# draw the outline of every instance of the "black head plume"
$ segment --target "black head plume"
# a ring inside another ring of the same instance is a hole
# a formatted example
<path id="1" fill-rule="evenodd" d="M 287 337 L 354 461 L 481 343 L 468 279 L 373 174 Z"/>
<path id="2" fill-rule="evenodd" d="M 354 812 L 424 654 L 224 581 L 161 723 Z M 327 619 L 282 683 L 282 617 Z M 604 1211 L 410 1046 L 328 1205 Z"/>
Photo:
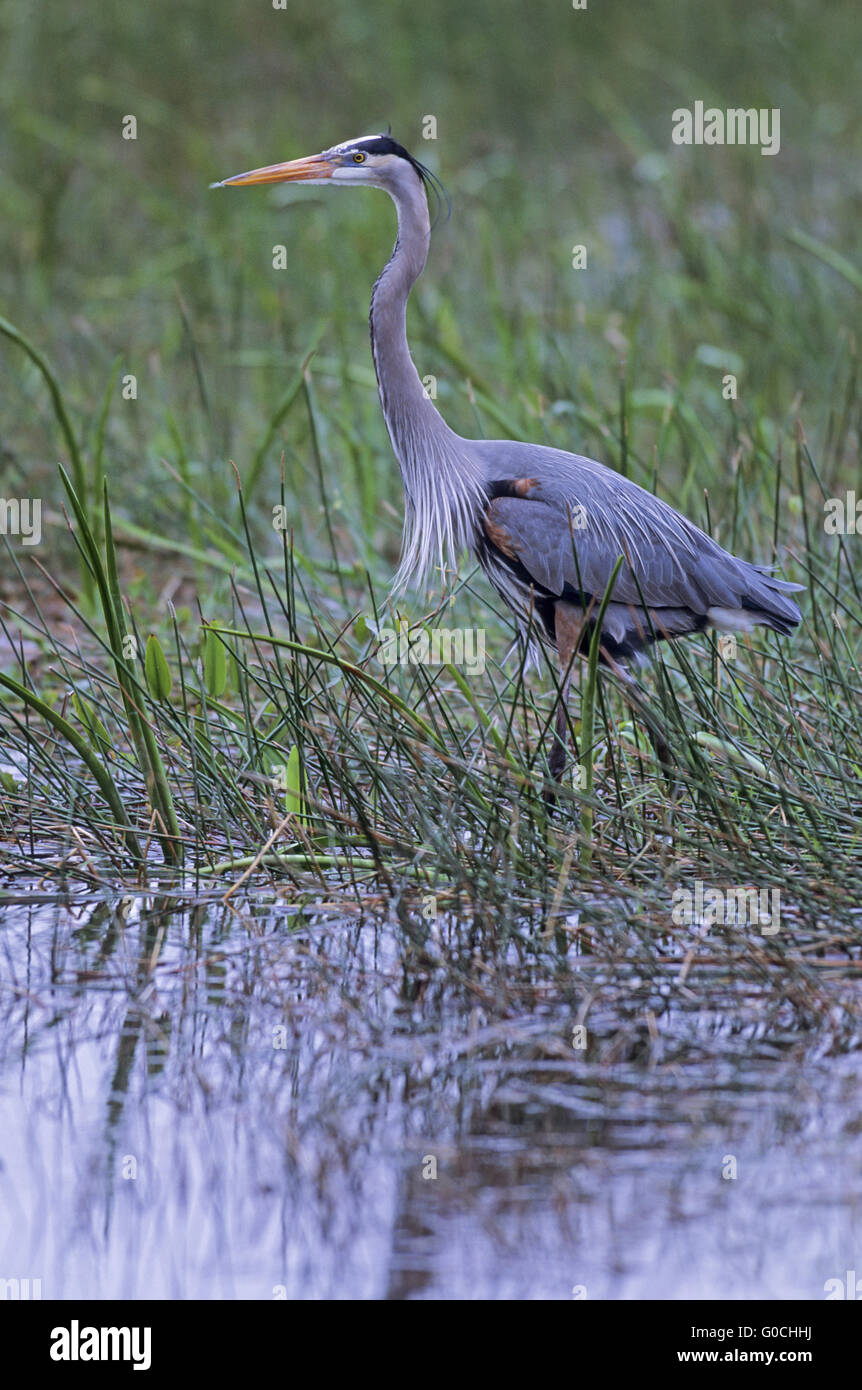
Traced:
<path id="1" fill-rule="evenodd" d="M 390 136 L 391 125 L 385 133 L 357 142 L 356 147 L 364 150 L 371 154 L 384 155 L 394 155 L 405 159 L 416 171 L 426 188 L 434 193 L 435 207 L 432 226 L 437 224 L 443 205 L 446 207 L 446 221 L 451 215 L 451 201 L 447 192 L 441 181 L 430 169 L 415 158 L 410 152 Z"/>

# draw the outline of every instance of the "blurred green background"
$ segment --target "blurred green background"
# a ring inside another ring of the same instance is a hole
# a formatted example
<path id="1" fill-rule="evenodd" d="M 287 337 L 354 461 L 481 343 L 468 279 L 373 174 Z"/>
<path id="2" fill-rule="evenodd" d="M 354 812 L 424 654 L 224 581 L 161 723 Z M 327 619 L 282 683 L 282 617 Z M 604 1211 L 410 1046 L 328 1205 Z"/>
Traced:
<path id="1" fill-rule="evenodd" d="M 233 489 L 228 458 L 246 475 L 257 452 L 263 467 L 253 510 L 261 527 L 276 496 L 282 449 L 297 529 L 312 551 L 323 530 L 308 413 L 301 398 L 279 419 L 284 390 L 311 347 L 323 459 L 347 560 L 395 562 L 400 531 L 401 491 L 374 392 L 366 319 L 370 288 L 391 247 L 395 222 L 389 201 L 376 191 L 214 190 L 210 181 L 387 126 L 441 176 L 453 200 L 452 218 L 436 226 L 429 266 L 414 295 L 409 331 L 420 373 L 438 376 L 440 409 L 461 432 L 543 438 L 625 468 L 703 521 L 703 486 L 729 487 L 735 455 L 753 484 L 800 412 L 830 487 L 849 486 L 858 467 L 855 329 L 859 321 L 861 20 L 857 3 L 682 3 L 678 0 L 525 6 L 510 0 L 432 0 L 411 7 L 375 0 L 272 4 L 206 0 L 51 4 L 4 0 L 0 4 L 0 314 L 16 323 L 53 362 L 77 423 L 90 444 L 113 361 L 137 378 L 137 401 L 112 393 L 104 462 L 118 510 L 141 526 L 184 533 L 189 522 L 163 457 L 221 512 Z M 55 463 L 63 456 L 42 381 L 18 349 L 0 342 L 2 488 L 60 503 Z M 781 108 L 781 153 L 770 159 L 755 148 L 679 148 L 670 141 L 674 108 L 707 105 Z M 723 370 L 739 374 L 739 401 L 731 406 L 720 395 Z M 572 246 L 587 246 L 588 270 L 572 269 Z M 123 116 L 137 117 L 137 140 L 122 139 Z M 287 269 L 272 269 L 274 245 L 287 247 Z M 422 120 L 435 115 L 438 139 L 423 141 Z"/>

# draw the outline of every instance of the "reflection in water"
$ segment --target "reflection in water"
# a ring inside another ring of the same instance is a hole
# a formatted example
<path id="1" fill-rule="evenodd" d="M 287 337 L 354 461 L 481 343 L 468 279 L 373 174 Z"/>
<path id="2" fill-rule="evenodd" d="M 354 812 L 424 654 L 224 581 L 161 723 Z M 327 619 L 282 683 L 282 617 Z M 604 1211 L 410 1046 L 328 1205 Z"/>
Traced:
<path id="1" fill-rule="evenodd" d="M 6 908 L 0 943 L 0 1278 L 42 1279 L 42 1297 L 569 1298 L 577 1287 L 592 1297 L 823 1297 L 824 1282 L 862 1265 L 862 1068 L 846 1027 L 841 1047 L 772 981 L 694 969 L 680 989 L 678 964 L 653 973 L 587 956 L 554 959 L 450 922 L 439 940 L 409 939 L 402 925 L 299 914 L 279 902 L 244 909 L 126 900 L 108 906 Z M 586 1047 L 572 1045 L 586 1002 L 590 1002 Z M 858 1007 L 843 982 L 835 983 L 845 1007 Z"/>

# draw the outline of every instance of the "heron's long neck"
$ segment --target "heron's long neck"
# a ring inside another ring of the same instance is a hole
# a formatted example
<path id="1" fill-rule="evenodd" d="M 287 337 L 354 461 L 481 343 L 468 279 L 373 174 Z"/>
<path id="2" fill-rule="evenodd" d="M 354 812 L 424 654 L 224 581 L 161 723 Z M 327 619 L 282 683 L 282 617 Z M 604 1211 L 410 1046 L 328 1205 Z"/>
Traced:
<path id="1" fill-rule="evenodd" d="M 398 214 L 398 234 L 393 254 L 376 282 L 371 300 L 370 321 L 372 349 L 382 409 L 393 447 L 403 470 L 413 464 L 416 448 L 428 439 L 446 438 L 451 433 L 424 390 L 408 347 L 406 331 L 406 309 L 409 292 L 426 264 L 430 238 L 427 198 L 417 177 L 413 197 L 400 193 L 394 198 Z"/>
<path id="2" fill-rule="evenodd" d="M 410 290 L 425 266 L 431 236 L 425 191 L 417 176 L 414 189 L 392 193 L 398 215 L 398 235 L 392 255 L 376 283 L 372 295 L 370 317 L 372 351 L 384 419 L 402 475 L 408 506 L 405 540 L 397 586 L 429 569 L 436 562 L 454 564 L 454 554 L 471 541 L 481 495 L 478 467 L 470 456 L 468 444 L 447 426 L 424 389 L 409 350 L 406 332 L 406 307 Z"/>

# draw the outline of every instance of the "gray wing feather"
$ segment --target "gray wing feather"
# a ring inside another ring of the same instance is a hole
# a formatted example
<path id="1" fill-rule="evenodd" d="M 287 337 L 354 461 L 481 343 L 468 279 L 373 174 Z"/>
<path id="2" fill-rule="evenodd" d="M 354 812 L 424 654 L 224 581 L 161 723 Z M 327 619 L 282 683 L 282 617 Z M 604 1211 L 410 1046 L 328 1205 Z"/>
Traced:
<path id="1" fill-rule="evenodd" d="M 500 480 L 530 478 L 532 484 L 524 497 L 499 497 L 491 503 L 491 515 L 511 539 L 512 548 L 532 578 L 552 594 L 561 595 L 566 584 L 601 599 L 619 554 L 625 557 L 613 593 L 614 602 L 641 606 L 642 598 L 649 606 L 705 616 L 710 608 L 761 610 L 783 623 L 795 624 L 799 619 L 798 607 L 783 595 L 801 587 L 775 578 L 768 571 L 733 556 L 666 503 L 593 460 L 545 447 L 501 441 L 490 444 L 484 443 L 483 463 L 488 475 Z M 675 628 L 680 616 L 677 612 L 671 619 Z"/>

